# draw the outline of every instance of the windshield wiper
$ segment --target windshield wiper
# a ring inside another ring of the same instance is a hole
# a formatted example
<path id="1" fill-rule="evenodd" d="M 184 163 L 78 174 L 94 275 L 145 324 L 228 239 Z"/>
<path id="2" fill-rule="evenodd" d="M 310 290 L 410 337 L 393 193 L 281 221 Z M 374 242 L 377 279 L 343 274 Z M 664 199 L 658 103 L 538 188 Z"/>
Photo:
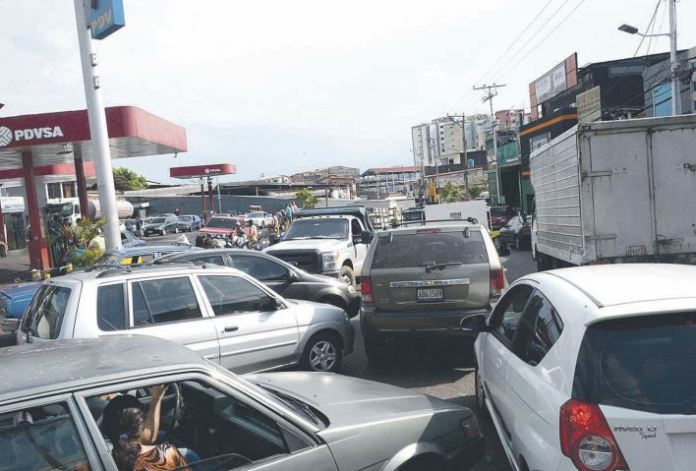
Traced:
<path id="1" fill-rule="evenodd" d="M 429 264 L 425 266 L 426 271 L 429 272 L 435 269 L 437 269 L 441 270 L 447 267 L 458 266 L 463 265 L 463 263 L 461 262 L 448 262 L 444 263 L 437 263 Z"/>
<path id="2" fill-rule="evenodd" d="M 318 425 L 322 423 L 320 419 L 312 410 L 308 405 L 296 399 L 286 395 L 280 393 L 270 388 L 262 386 L 261 387 L 272 394 L 280 401 L 291 409 L 310 419 L 313 422 Z"/>

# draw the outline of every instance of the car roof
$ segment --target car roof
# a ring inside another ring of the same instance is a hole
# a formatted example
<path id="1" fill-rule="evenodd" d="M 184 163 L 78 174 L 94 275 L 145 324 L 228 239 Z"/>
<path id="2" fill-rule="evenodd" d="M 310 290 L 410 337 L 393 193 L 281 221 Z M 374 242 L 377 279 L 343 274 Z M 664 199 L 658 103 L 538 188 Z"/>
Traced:
<path id="1" fill-rule="evenodd" d="M 598 265 L 560 269 L 529 275 L 525 277 L 543 281 L 543 277 L 550 276 L 560 279 L 573 286 L 593 301 L 596 306 L 602 308 L 627 304 L 690 298 L 696 298 L 696 266 L 673 264 L 636 264 L 627 264 Z"/>
<path id="2" fill-rule="evenodd" d="M 153 369 L 164 370 L 204 367 L 206 363 L 196 352 L 179 345 L 160 338 L 129 334 L 127 335 L 113 335 L 90 339 L 59 340 L 8 347 L 0 349 L 0 374 L 4 378 L 0 396 L 0 403 L 21 399 L 37 394 L 49 394 L 53 391 L 78 388 L 98 384 L 106 380 L 121 377 L 139 377 L 148 371 Z"/>
<path id="3" fill-rule="evenodd" d="M 118 277 L 130 278 L 141 275 L 174 274 L 201 274 L 202 272 L 221 271 L 228 273 L 242 274 L 242 272 L 232 268 L 211 264 L 198 265 L 191 263 L 173 263 L 163 264 L 151 263 L 142 265 L 130 265 L 102 267 L 96 266 L 84 271 L 78 271 L 49 280 L 47 284 L 70 284 L 71 281 L 79 281 L 83 282 L 91 280 L 106 278 L 112 279 Z"/>
<path id="4" fill-rule="evenodd" d="M 201 249 L 182 244 L 183 245 L 154 245 L 135 247 L 125 247 L 116 251 L 107 251 L 106 254 L 111 255 L 129 256 L 163 252 L 186 252 Z"/>

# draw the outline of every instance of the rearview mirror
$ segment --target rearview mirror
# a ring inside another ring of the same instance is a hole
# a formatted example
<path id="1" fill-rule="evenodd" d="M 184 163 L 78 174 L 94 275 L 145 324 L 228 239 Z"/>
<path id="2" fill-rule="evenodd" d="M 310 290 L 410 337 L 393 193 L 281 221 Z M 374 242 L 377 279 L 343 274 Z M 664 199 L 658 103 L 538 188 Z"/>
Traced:
<path id="1" fill-rule="evenodd" d="M 468 333 L 476 333 L 483 332 L 487 330 L 486 315 L 482 314 L 474 314 L 463 318 L 460 322 L 460 331 Z"/>

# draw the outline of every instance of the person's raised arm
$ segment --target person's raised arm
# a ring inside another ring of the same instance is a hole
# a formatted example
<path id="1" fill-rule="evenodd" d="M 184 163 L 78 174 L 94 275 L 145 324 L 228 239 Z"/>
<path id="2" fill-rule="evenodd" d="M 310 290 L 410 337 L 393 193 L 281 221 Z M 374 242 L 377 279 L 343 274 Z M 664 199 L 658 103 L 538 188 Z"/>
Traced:
<path id="1" fill-rule="evenodd" d="M 148 410 L 144 418 L 143 431 L 141 435 L 142 444 L 151 445 L 156 442 L 159 431 L 161 407 L 162 399 L 166 390 L 166 385 L 158 385 L 150 387 L 151 401 Z"/>

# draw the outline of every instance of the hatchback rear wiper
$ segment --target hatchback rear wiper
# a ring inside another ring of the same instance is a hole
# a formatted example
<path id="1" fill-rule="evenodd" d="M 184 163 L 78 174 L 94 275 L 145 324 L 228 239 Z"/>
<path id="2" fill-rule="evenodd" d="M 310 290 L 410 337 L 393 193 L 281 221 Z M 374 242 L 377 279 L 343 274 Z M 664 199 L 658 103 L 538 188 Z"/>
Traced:
<path id="1" fill-rule="evenodd" d="M 429 264 L 425 266 L 426 271 L 429 272 L 435 269 L 437 269 L 441 270 L 447 267 L 464 265 L 463 264 L 462 262 L 447 262 L 445 263 L 437 263 Z"/>

